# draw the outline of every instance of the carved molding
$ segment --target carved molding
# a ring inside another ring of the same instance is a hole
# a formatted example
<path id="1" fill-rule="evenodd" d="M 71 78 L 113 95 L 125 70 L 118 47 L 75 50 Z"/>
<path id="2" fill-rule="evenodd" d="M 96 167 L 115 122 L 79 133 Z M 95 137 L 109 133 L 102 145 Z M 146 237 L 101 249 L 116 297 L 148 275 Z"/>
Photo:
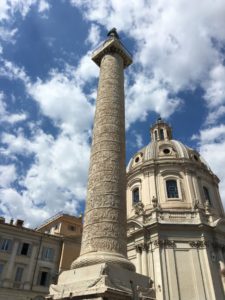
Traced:
<path id="1" fill-rule="evenodd" d="M 190 241 L 189 244 L 192 248 L 200 248 L 207 247 L 208 246 L 208 242 L 206 241 L 198 240 L 196 241 Z"/>
<path id="2" fill-rule="evenodd" d="M 155 240 L 153 244 L 158 247 L 173 248 L 177 247 L 176 246 L 176 245 L 175 241 L 166 239 L 164 240 L 163 240 L 157 239 L 159 240 Z"/>
<path id="3" fill-rule="evenodd" d="M 137 244 L 139 245 L 135 245 L 135 248 L 137 253 L 141 253 L 142 251 L 142 249 L 141 244 Z"/>
<path id="4" fill-rule="evenodd" d="M 141 243 L 136 245 L 135 244 L 136 251 L 139 253 L 143 253 L 141 252 L 146 251 L 147 252 L 149 248 L 149 245 L 145 243 Z"/>
<path id="5" fill-rule="evenodd" d="M 139 203 L 136 203 L 133 207 L 134 210 L 136 215 L 144 215 L 145 213 L 144 208 L 144 204 L 141 202 L 137 202 Z"/>

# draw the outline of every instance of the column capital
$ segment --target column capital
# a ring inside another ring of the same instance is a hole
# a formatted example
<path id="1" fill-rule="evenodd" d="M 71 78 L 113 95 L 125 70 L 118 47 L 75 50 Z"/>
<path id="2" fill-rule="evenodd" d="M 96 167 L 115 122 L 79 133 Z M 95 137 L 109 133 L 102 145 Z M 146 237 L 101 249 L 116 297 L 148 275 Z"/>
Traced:
<path id="1" fill-rule="evenodd" d="M 175 248 L 176 246 L 176 245 L 175 241 L 171 240 L 163 239 L 157 239 L 159 240 L 155 240 L 153 243 L 155 246 L 160 247 Z"/>
<path id="2" fill-rule="evenodd" d="M 101 61 L 103 57 L 107 54 L 112 53 L 118 53 L 123 59 L 124 64 L 124 68 L 128 67 L 132 62 L 132 58 L 131 55 L 125 47 L 120 41 L 120 40 L 114 37 L 111 37 L 108 39 L 95 50 L 92 55 L 92 59 L 100 68 Z"/>

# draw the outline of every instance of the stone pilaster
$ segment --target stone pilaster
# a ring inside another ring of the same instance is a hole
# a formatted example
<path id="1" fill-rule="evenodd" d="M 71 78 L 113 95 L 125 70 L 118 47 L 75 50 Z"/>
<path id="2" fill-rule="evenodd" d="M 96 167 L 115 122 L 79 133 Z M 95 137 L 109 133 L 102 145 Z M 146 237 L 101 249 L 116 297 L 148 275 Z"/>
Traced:
<path id="1" fill-rule="evenodd" d="M 136 251 L 137 267 L 137 273 L 141 274 L 142 272 L 142 261 L 141 259 L 142 249 L 140 245 L 136 245 Z"/>
<path id="2" fill-rule="evenodd" d="M 18 249 L 19 244 L 19 240 L 17 239 L 14 240 L 14 246 L 13 244 L 12 251 L 10 257 L 8 261 L 8 265 L 6 271 L 5 277 L 3 285 L 3 287 L 11 287 L 13 281 L 14 271 L 15 260 Z"/>

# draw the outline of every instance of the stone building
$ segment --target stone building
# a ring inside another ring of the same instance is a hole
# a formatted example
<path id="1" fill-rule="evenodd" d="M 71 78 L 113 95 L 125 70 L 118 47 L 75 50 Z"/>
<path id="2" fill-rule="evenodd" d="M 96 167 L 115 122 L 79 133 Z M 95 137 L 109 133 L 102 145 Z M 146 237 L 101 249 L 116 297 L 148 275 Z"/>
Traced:
<path id="1" fill-rule="evenodd" d="M 136 153 L 129 162 L 127 169 L 127 206 L 128 228 L 128 258 L 135 264 L 137 272 L 151 277 L 154 282 L 157 300 L 181 299 L 185 300 L 194 299 L 209 300 L 224 299 L 225 283 L 225 222 L 224 213 L 218 189 L 219 180 L 198 152 L 184 145 L 180 142 L 172 139 L 172 128 L 160 118 L 151 128 L 151 143 Z"/>
<path id="2" fill-rule="evenodd" d="M 0 218 L 0 300 L 42 300 L 48 294 L 49 284 L 56 281 L 58 275 L 61 271 L 69 269 L 72 261 L 79 255 L 80 247 L 80 242 L 82 223 L 82 218 L 79 218 L 65 214 L 60 213 L 47 221 L 37 229 L 30 229 L 23 226 L 23 221 L 18 220 L 14 223 L 12 219 L 10 223 L 5 222 L 4 218 Z"/>

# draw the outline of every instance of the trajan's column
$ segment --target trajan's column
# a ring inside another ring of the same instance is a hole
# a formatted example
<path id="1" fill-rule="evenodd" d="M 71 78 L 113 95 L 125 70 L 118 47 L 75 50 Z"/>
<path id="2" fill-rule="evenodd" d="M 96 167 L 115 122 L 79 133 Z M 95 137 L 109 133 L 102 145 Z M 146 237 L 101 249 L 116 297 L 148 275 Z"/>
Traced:
<path id="1" fill-rule="evenodd" d="M 125 126 L 124 97 L 124 69 L 132 63 L 132 58 L 121 42 L 115 28 L 108 33 L 108 38 L 93 54 L 92 59 L 100 68 L 100 74 L 95 114 L 88 183 L 87 198 L 81 249 L 81 253 L 78 259 L 73 262 L 70 271 L 65 271 L 59 276 L 58 285 L 51 285 L 49 299 L 129 299 L 152 299 L 152 291 L 149 287 L 150 278 L 135 273 L 134 265 L 127 259 L 126 230 L 126 192 L 125 182 L 126 178 L 125 169 Z"/>

